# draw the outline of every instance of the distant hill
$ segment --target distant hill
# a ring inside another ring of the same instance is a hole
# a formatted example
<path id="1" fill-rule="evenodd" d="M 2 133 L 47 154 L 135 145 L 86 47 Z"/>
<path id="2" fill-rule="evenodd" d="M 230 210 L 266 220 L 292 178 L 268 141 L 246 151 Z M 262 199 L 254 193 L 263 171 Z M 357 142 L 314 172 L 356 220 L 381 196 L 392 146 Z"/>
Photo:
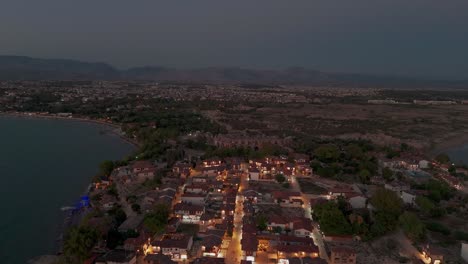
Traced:
<path id="1" fill-rule="evenodd" d="M 120 77 L 120 73 L 110 65 L 103 63 L 92 63 L 61 59 L 40 59 L 21 56 L 0 56 L 0 80 L 42 80 L 65 79 L 70 80 L 85 79 L 89 80 L 104 79 L 114 79 Z"/>
<path id="2" fill-rule="evenodd" d="M 162 82 L 181 82 L 188 83 L 192 82 L 223 83 L 277 84 L 318 85 L 322 86 L 381 87 L 412 88 L 416 87 L 427 88 L 441 87 L 452 88 L 468 88 L 468 81 L 444 81 L 426 80 L 389 76 L 377 76 L 361 74 L 330 73 L 300 68 L 291 68 L 284 70 L 259 70 L 236 68 L 213 67 L 194 69 L 179 69 L 150 66 L 133 68 L 121 71 L 105 63 L 91 63 L 72 60 L 56 59 L 40 59 L 21 56 L 0 56 L 0 80 L 150 80 Z"/>

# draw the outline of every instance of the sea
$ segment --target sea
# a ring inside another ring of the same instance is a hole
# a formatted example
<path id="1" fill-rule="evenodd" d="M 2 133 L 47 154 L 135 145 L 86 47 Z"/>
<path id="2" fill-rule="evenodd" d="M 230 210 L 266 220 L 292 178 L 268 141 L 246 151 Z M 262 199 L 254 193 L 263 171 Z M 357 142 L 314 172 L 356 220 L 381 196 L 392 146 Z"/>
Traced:
<path id="1" fill-rule="evenodd" d="M 60 209 L 65 206 L 72 206 L 76 204 L 89 185 L 93 176 L 97 173 L 100 162 L 104 160 L 117 160 L 125 157 L 134 151 L 135 147 L 112 132 L 112 127 L 97 124 L 70 120 L 39 119 L 23 117 L 0 116 L 0 264 L 25 264 L 30 259 L 37 256 L 56 253 L 56 240 L 59 235 L 64 218 L 64 213 Z"/>
<path id="2" fill-rule="evenodd" d="M 451 161 L 457 165 L 461 165 L 468 166 L 468 144 L 464 144 L 457 146 L 445 151 L 446 154 L 450 157 Z"/>

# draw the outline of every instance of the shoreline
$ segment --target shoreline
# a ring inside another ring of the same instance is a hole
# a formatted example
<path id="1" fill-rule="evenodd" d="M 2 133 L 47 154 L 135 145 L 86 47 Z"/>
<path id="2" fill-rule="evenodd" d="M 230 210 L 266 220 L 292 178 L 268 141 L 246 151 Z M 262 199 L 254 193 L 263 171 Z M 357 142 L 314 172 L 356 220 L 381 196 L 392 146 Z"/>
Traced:
<path id="1" fill-rule="evenodd" d="M 118 124 L 102 120 L 91 119 L 82 117 L 66 117 L 49 114 L 42 114 L 27 112 L 0 112 L 0 116 L 6 116 L 24 118 L 50 119 L 51 120 L 65 120 L 72 121 L 89 123 L 104 126 L 111 128 L 109 131 L 131 145 L 136 148 L 140 147 L 140 145 L 137 141 L 133 140 L 122 134 L 121 135 L 122 129 L 121 124 Z M 114 130 L 118 129 L 119 131 Z"/>
<path id="2" fill-rule="evenodd" d="M 99 120 L 81 117 L 63 116 L 59 116 L 51 114 L 24 112 L 0 112 L 0 117 L 4 116 L 6 117 L 39 119 L 60 120 L 80 122 L 103 126 L 106 134 L 108 133 L 117 136 L 122 140 L 129 144 L 134 148 L 138 148 L 140 144 L 134 140 L 131 139 L 122 134 L 122 125 L 103 120 Z M 75 225 L 82 219 L 86 210 L 85 208 L 76 209 L 76 208 L 72 210 L 63 211 L 62 219 L 62 223 L 56 227 L 56 234 L 57 236 L 54 240 L 54 251 L 48 253 L 53 255 L 45 255 L 36 256 L 28 260 L 28 263 L 36 263 L 42 260 L 47 256 L 45 259 L 48 259 L 56 257 L 62 253 L 63 241 L 66 230 Z M 82 195 L 89 195 L 90 183 L 86 188 Z"/>
<path id="3" fill-rule="evenodd" d="M 460 132 L 445 138 L 438 140 L 438 142 L 434 142 L 434 147 L 429 150 L 429 155 L 434 157 L 435 156 L 442 153 L 454 148 L 463 146 L 468 144 L 468 131 L 460 131 Z"/>

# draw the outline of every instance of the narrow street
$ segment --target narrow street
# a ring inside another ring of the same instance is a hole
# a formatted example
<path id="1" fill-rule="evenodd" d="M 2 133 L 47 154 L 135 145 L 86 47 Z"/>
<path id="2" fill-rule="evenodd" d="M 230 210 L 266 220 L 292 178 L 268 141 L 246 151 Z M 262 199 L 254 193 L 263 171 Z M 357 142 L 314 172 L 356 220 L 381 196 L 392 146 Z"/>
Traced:
<path id="1" fill-rule="evenodd" d="M 318 226 L 315 225 L 314 228 L 312 235 L 313 240 L 315 245 L 319 248 L 320 257 L 328 262 L 329 262 L 329 258 L 324 245 L 323 237 L 318 227 Z"/>
<path id="2" fill-rule="evenodd" d="M 310 196 L 309 198 L 307 194 L 301 192 L 301 191 L 298 180 L 295 176 L 291 176 L 291 184 L 292 190 L 296 192 L 300 192 L 303 200 L 304 202 L 304 216 L 309 219 L 313 220 L 312 218 L 310 202 Z M 318 224 L 314 224 L 313 228 L 312 237 L 313 240 L 315 245 L 319 248 L 320 257 L 324 259 L 328 262 L 329 260 L 328 255 L 325 248 L 323 240 L 323 237 L 318 226 Z"/>
<path id="3" fill-rule="evenodd" d="M 233 234 L 232 239 L 229 245 L 228 250 L 225 257 L 226 264 L 236 264 L 240 263 L 242 255 L 241 245 L 242 231 L 243 206 L 243 198 L 242 193 L 248 186 L 247 176 L 242 174 L 239 190 L 236 201 L 236 206 L 234 218 L 234 223 Z"/>

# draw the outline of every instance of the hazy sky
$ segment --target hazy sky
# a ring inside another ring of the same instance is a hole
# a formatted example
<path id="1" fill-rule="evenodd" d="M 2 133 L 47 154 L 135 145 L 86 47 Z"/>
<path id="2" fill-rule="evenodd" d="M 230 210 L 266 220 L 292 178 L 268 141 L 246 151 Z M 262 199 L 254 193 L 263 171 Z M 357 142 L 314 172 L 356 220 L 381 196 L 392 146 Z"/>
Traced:
<path id="1" fill-rule="evenodd" d="M 297 66 L 329 71 L 410 75 L 440 78 L 468 78 L 468 0 L 208 0 L 175 1 L 137 0 L 0 0 L 0 55 L 24 55 L 49 58 L 66 58 L 107 62 L 121 68 L 133 66 L 152 65 L 183 67 L 234 66 L 257 68 L 283 68 Z"/>

